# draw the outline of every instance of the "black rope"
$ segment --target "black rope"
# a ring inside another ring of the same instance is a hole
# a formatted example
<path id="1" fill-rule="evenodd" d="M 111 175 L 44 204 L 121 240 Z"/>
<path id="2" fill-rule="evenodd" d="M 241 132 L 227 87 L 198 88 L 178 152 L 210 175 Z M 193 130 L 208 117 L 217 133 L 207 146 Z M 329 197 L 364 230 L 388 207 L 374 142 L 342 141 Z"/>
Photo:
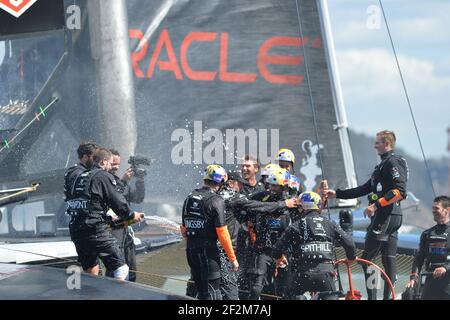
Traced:
<path id="1" fill-rule="evenodd" d="M 424 162 L 431 185 L 432 191 L 435 198 L 436 196 L 435 190 L 434 188 L 433 181 L 426 156 L 425 155 L 418 128 L 412 108 L 409 96 L 403 76 L 396 51 L 393 40 L 387 20 L 383 6 L 382 1 L 378 0 L 382 11 L 383 17 L 387 30 L 391 45 L 399 73 L 406 98 L 417 136 Z"/>
<path id="2" fill-rule="evenodd" d="M 320 149 L 320 141 L 319 137 L 317 120 L 313 95 L 312 90 L 308 65 L 308 60 L 305 45 L 302 45 L 303 54 L 304 58 L 306 75 L 309 93 L 310 99 L 310 105 L 312 113 L 313 119 L 314 128 L 318 149 L 318 153 L 319 163 L 321 168 L 321 172 L 322 180 L 326 179 L 325 178 L 325 174 L 324 165 Z M 298 2 L 298 0 L 295 0 L 296 6 L 298 24 L 300 36 L 301 41 L 303 41 L 304 37 L 302 25 L 300 17 L 300 12 Z M 337 276 L 338 280 L 339 288 L 342 292 L 342 286 L 339 268 L 338 266 L 337 271 Z M 327 201 L 326 206 L 329 220 L 331 220 L 331 215 L 329 205 Z M 337 261 L 336 250 L 334 253 L 335 259 Z"/>
<path id="3" fill-rule="evenodd" d="M 2 246 L 0 246 L 0 249 L 16 252 L 29 254 L 31 255 L 35 255 L 44 257 L 49 258 L 56 260 L 61 260 L 61 262 L 66 262 L 77 263 L 77 261 L 75 260 L 65 258 L 61 257 L 58 257 L 50 255 L 23 250 L 17 249 L 9 248 Z"/>
<path id="4" fill-rule="evenodd" d="M 306 50 L 304 45 L 302 45 L 305 67 L 307 81 L 309 92 L 310 99 L 310 103 L 313 119 L 314 128 L 316 139 L 318 146 L 320 146 L 319 141 L 320 141 L 319 136 L 318 130 L 317 119 L 315 110 L 315 106 L 310 79 L 308 64 L 308 59 L 306 54 Z M 298 23 L 300 36 L 302 41 L 304 40 L 302 25 L 301 26 L 300 13 L 298 4 L 298 0 L 296 0 L 296 6 Z M 323 180 L 325 175 L 324 170 L 323 160 L 321 155 L 320 148 L 318 150 L 318 156 L 321 169 L 322 173 L 322 178 Z"/>

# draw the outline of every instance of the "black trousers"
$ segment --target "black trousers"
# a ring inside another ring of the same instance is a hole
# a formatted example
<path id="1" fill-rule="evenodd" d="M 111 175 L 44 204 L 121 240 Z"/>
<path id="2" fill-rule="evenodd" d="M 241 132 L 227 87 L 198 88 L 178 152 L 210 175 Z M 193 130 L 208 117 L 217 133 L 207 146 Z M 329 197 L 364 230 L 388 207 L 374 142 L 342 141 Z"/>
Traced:
<path id="1" fill-rule="evenodd" d="M 221 277 L 220 290 L 223 300 L 239 300 L 239 295 L 238 278 L 237 273 L 233 271 L 232 263 L 229 260 L 224 250 L 220 247 L 219 251 L 220 255 L 220 271 Z M 186 295 L 194 298 L 198 297 L 198 293 L 195 285 L 192 273 L 186 288 Z"/>
<path id="2" fill-rule="evenodd" d="M 220 282 L 221 278 L 220 267 L 220 256 L 218 248 L 217 247 L 197 248 L 186 248 L 186 254 L 188 263 L 191 269 L 191 275 L 194 281 L 196 289 L 198 293 L 198 298 L 201 300 L 222 300 L 220 289 Z"/>
<path id="3" fill-rule="evenodd" d="M 305 292 L 315 293 L 317 294 L 316 298 L 322 300 L 337 300 L 338 296 L 333 292 L 336 292 L 336 287 L 334 277 L 334 270 L 332 264 L 319 264 L 314 267 L 309 269 L 300 268 L 299 270 L 292 270 L 292 277 L 293 281 L 290 282 L 288 289 L 289 294 L 284 297 L 286 298 L 295 300 L 300 299 Z"/>
<path id="4" fill-rule="evenodd" d="M 247 271 L 249 282 L 249 293 L 247 299 L 252 300 L 259 300 L 262 292 L 263 288 L 271 282 L 268 278 L 274 270 L 274 259 L 269 255 L 262 252 L 255 252 L 252 256 L 248 265 Z"/>
<path id="5" fill-rule="evenodd" d="M 364 251 L 361 258 L 367 260 L 372 261 L 381 251 L 383 268 L 394 286 L 397 279 L 397 269 L 395 257 L 397 252 L 398 232 L 397 232 L 402 223 L 402 215 L 392 215 L 379 224 L 375 218 L 373 222 L 368 228 L 365 243 Z M 366 287 L 369 300 L 377 300 L 377 286 L 378 282 L 377 271 L 364 264 L 362 266 L 364 271 L 366 283 Z M 391 290 L 386 280 L 384 283 L 384 288 L 383 299 L 387 300 L 390 298 Z"/>
<path id="6" fill-rule="evenodd" d="M 192 273 L 192 271 L 191 270 L 191 274 L 186 287 L 186 296 L 188 296 L 194 298 L 198 298 L 198 294 L 194 280 Z"/>
<path id="7" fill-rule="evenodd" d="M 318 294 L 318 299 L 323 300 L 337 300 L 338 298 L 337 294 L 333 294 L 336 290 L 335 282 L 334 277 L 331 273 L 327 272 L 306 272 L 301 274 L 298 280 L 298 287 L 302 289 L 303 293 L 307 291 L 314 292 Z"/>
<path id="8" fill-rule="evenodd" d="M 72 239 L 75 245 L 78 256 L 78 261 L 84 270 L 92 268 L 99 264 L 99 259 L 101 259 L 104 265 L 109 269 L 114 271 L 125 264 L 124 257 L 115 240 L 112 236 L 102 235 L 98 237 L 85 239 Z"/>
<path id="9" fill-rule="evenodd" d="M 277 269 L 276 275 L 274 278 L 275 295 L 283 298 L 283 299 L 289 294 L 288 289 L 290 281 L 292 281 L 291 271 L 287 265 L 286 267 Z"/>
<path id="10" fill-rule="evenodd" d="M 237 277 L 239 292 L 239 296 L 241 300 L 248 299 L 249 283 L 249 276 L 247 272 L 248 267 L 252 254 L 252 252 L 249 247 L 248 240 L 248 233 L 245 228 L 240 228 L 238 235 L 237 247 L 236 254 L 237 259 L 239 263 L 239 268 L 237 272 Z"/>
<path id="11" fill-rule="evenodd" d="M 107 268 L 114 271 L 125 264 L 125 259 L 117 241 L 105 225 L 101 225 L 92 227 L 82 222 L 75 220 L 70 223 L 69 227 L 72 241 L 73 241 L 77 252 L 79 262 L 84 270 L 92 268 L 98 265 L 100 259 Z"/>
<path id="12" fill-rule="evenodd" d="M 124 248 L 124 254 L 126 262 L 130 269 L 129 274 L 129 281 L 134 282 L 136 282 L 136 272 L 131 270 L 137 270 L 136 255 L 136 249 L 133 241 L 129 246 L 128 246 Z"/>
<path id="13" fill-rule="evenodd" d="M 112 234 L 117 240 L 119 245 L 119 249 L 123 252 L 126 264 L 128 265 L 130 270 L 129 273 L 129 281 L 136 282 L 136 272 L 131 270 L 137 270 L 136 255 L 136 251 L 133 237 L 127 228 L 122 228 L 124 229 L 112 230 Z M 107 268 L 106 276 L 113 277 L 113 272 Z"/>

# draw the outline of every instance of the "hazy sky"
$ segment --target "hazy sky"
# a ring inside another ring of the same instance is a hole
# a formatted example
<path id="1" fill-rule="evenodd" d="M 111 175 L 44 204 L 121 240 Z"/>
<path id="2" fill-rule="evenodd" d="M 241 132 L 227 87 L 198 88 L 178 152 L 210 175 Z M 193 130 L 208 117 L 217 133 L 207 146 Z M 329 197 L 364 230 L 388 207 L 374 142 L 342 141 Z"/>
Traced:
<path id="1" fill-rule="evenodd" d="M 373 13 L 374 5 L 378 7 L 378 0 L 329 0 L 329 8 L 345 104 L 349 123 L 351 129 L 371 135 L 383 129 L 391 129 L 397 133 L 398 144 L 412 154 L 421 159 L 419 146 L 396 66 L 383 20 L 381 20 L 379 30 L 367 27 L 367 20 L 377 17 Z M 412 104 L 419 130 L 427 157 L 438 157 L 447 155 L 447 129 L 450 125 L 450 109 L 448 105 L 450 97 L 450 20 L 447 16 L 450 12 L 450 0 L 384 0 L 383 2 Z M 4 55 L 4 45 L 0 42 L 0 64 Z"/>
<path id="2" fill-rule="evenodd" d="M 378 5 L 378 0 L 330 0 L 328 2 L 345 104 L 350 128 L 356 131 L 373 135 L 381 129 L 391 129 L 397 133 L 398 144 L 412 154 L 421 159 L 419 146 L 393 55 L 385 25 L 382 19 L 380 29 L 372 29 L 367 26 L 367 20 L 374 17 L 366 12 L 374 12 L 370 6 Z M 438 157 L 447 155 L 447 127 L 450 127 L 450 53 L 450 20 L 447 16 L 450 12 L 450 0 L 382 0 L 394 41 L 424 147 L 427 157 Z"/>

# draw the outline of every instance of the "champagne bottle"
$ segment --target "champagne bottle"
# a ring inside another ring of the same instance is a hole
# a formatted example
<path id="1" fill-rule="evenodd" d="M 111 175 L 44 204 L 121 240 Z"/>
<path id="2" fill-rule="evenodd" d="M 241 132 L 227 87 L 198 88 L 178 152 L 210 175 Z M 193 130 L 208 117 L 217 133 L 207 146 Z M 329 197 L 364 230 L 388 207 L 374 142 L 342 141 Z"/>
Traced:
<path id="1" fill-rule="evenodd" d="M 112 229 L 117 229 L 124 228 L 126 223 L 128 224 L 126 225 L 130 225 L 134 224 L 134 216 L 133 218 L 127 219 L 120 218 L 111 222 L 110 224 Z M 142 212 L 141 214 L 141 218 L 144 219 L 145 216 Z"/>

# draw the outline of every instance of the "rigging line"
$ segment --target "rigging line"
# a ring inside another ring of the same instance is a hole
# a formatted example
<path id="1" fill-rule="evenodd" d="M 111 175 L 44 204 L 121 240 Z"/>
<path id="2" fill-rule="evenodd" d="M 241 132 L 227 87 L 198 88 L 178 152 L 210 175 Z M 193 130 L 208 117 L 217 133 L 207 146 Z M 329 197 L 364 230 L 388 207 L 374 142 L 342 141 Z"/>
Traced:
<path id="1" fill-rule="evenodd" d="M 325 178 L 325 174 L 324 165 L 320 149 L 320 141 L 319 137 L 317 119 L 315 109 L 315 105 L 312 90 L 310 79 L 309 69 L 308 64 L 308 57 L 307 57 L 305 45 L 302 45 L 303 54 L 304 58 L 306 75 L 309 93 L 310 99 L 310 103 L 313 119 L 314 129 L 316 137 L 318 148 L 318 156 L 321 169 L 322 180 L 326 179 Z M 298 2 L 298 0 L 295 0 L 298 24 L 300 36 L 301 41 L 303 41 L 304 37 L 302 25 L 300 17 L 300 12 Z M 337 268 L 337 276 L 338 280 L 339 288 L 342 292 L 342 285 L 339 268 Z M 329 205 L 327 200 L 326 205 L 328 217 L 329 220 L 331 220 L 331 214 Z M 335 250 L 334 256 L 336 260 L 336 251 Z"/>
<path id="2" fill-rule="evenodd" d="M 8 144 L 10 144 L 11 143 L 20 135 L 32 124 L 38 119 L 37 116 L 31 120 L 18 132 L 8 141 L 7 140 L 8 143 L 0 149 L 0 153 L 1 152 L 6 148 L 8 148 Z M 45 111 L 55 104 L 58 100 L 58 99 L 56 96 L 45 108 L 41 109 L 41 114 L 45 114 Z"/>
<path id="3" fill-rule="evenodd" d="M 147 272 L 134 270 L 130 269 L 130 271 L 132 271 L 145 277 L 145 276 L 152 277 L 158 277 L 170 280 L 173 280 L 181 282 L 194 284 L 196 282 L 192 280 L 187 280 L 158 274 Z M 266 293 L 261 293 L 260 296 L 265 297 L 279 299 L 283 298 L 282 297 L 277 295 L 274 295 Z M 241 290 L 240 288 L 239 292 L 246 293 L 250 293 L 250 291 L 246 290 Z"/>
<path id="4" fill-rule="evenodd" d="M 0 197 L 0 201 L 2 201 L 16 197 L 23 194 L 27 194 L 27 193 L 36 191 L 37 186 L 39 186 L 39 184 L 38 184 L 34 187 L 30 187 L 26 188 L 23 190 L 6 196 Z"/>
<path id="5" fill-rule="evenodd" d="M 383 5 L 381 0 L 379 2 L 383 16 L 383 17 L 387 30 L 394 56 L 401 80 L 403 88 L 409 108 L 420 147 L 424 162 L 431 185 L 432 191 L 435 198 L 436 194 L 434 187 L 430 169 L 428 163 L 423 147 L 413 111 L 412 108 L 409 96 L 404 79 L 400 66 L 396 50 L 385 13 Z"/>
<path id="6" fill-rule="evenodd" d="M 22 191 L 27 190 L 29 190 L 34 187 L 24 187 L 22 188 L 9 189 L 5 190 L 0 190 L 0 194 L 9 193 Z"/>
<path id="7" fill-rule="evenodd" d="M 3 247 L 5 246 L 0 246 L 0 249 L 16 252 L 23 253 L 40 256 L 53 259 L 56 260 L 62 260 L 58 263 L 66 263 L 68 262 L 77 264 L 79 262 L 76 260 L 60 257 L 29 251 Z M 175 280 L 177 280 L 185 282 L 190 282 L 185 280 L 157 274 L 130 269 L 130 271 L 132 271 L 143 275 L 161 277 L 168 279 Z M 40 266 L 51 265 L 49 264 L 54 264 L 57 262 L 51 262 L 44 264 L 40 264 Z"/>
<path id="8" fill-rule="evenodd" d="M 310 103 L 313 119 L 314 128 L 316 139 L 318 146 L 320 146 L 318 130 L 317 119 L 315 110 L 315 106 L 310 79 L 308 64 L 308 58 L 307 58 L 305 45 L 301 44 L 304 58 L 306 75 L 309 93 L 310 99 Z M 303 41 L 304 38 L 302 24 L 301 24 L 299 7 L 298 0 L 295 0 L 296 6 L 298 24 L 300 36 L 300 40 Z M 320 148 L 318 148 L 318 156 L 322 173 L 321 174 L 323 180 L 325 175 L 324 170 L 323 160 L 321 155 Z"/>
<path id="9" fill-rule="evenodd" d="M 53 259 L 56 260 L 61 260 L 60 263 L 66 262 L 77 263 L 78 263 L 78 261 L 73 259 L 70 259 L 62 257 L 58 257 L 50 255 L 35 252 L 17 249 L 9 248 L 0 245 L 0 249 L 16 252 L 23 253 L 40 256 Z M 161 275 L 153 273 L 146 272 L 130 269 L 130 271 L 131 271 L 145 275 L 160 277 L 163 277 L 168 279 L 177 280 L 185 282 L 191 282 L 189 281 L 177 278 Z M 47 264 L 54 264 L 57 262 L 51 262 L 44 264 L 40 264 L 40 266 L 43 266 Z"/>
<path id="10" fill-rule="evenodd" d="M 10 199 L 21 195 L 30 192 L 29 190 L 22 190 L 24 191 L 17 192 L 13 194 L 1 197 L 0 196 L 0 201 L 2 201 Z"/>
<path id="11" fill-rule="evenodd" d="M 58 257 L 50 255 L 43 254 L 30 251 L 15 249 L 9 248 L 2 246 L 0 246 L 0 249 L 16 252 L 24 253 L 34 255 L 45 257 L 68 262 L 76 262 L 75 260 L 71 259 L 64 258 L 62 257 Z"/>
<path id="12" fill-rule="evenodd" d="M 130 271 L 134 272 L 143 276 L 154 277 L 158 277 L 170 280 L 173 280 L 181 282 L 194 284 L 196 282 L 192 280 L 187 280 L 158 274 L 147 272 L 134 270 L 130 269 Z M 261 293 L 260 296 L 265 297 L 279 299 L 283 298 L 282 297 L 277 295 L 274 295 L 266 293 Z M 250 293 L 250 291 L 246 290 L 239 290 L 239 292 L 246 293 Z"/>
<path id="13" fill-rule="evenodd" d="M 0 245 L 0 249 L 16 252 L 24 253 L 29 254 L 36 255 L 44 257 L 51 258 L 55 260 L 62 260 L 59 262 L 52 262 L 38 265 L 41 266 L 47 266 L 55 264 L 67 263 L 68 262 L 77 264 L 78 262 L 76 260 L 53 256 L 29 251 L 16 249 L 8 248 L 1 246 Z M 163 278 L 167 280 L 174 280 L 183 282 L 187 283 L 194 282 L 190 280 L 186 280 L 168 276 L 147 272 L 130 269 L 128 270 L 144 276 L 157 277 Z"/>
<path id="14" fill-rule="evenodd" d="M 135 272 L 133 273 L 139 274 L 143 276 L 152 277 L 157 277 L 169 280 L 172 280 L 187 283 L 194 283 L 194 281 L 192 280 L 187 280 L 169 276 L 165 275 L 158 274 L 147 272 L 130 269 L 128 270 L 131 272 Z"/>
<path id="15" fill-rule="evenodd" d="M 0 250 L 2 249 L 17 252 L 24 253 L 41 256 L 54 259 L 55 260 L 62 260 L 59 262 L 51 262 L 43 264 L 39 264 L 39 266 L 48 266 L 56 264 L 66 263 L 68 262 L 78 264 L 77 260 L 70 259 L 43 254 L 33 252 L 29 251 L 9 248 L 4 247 L 0 245 Z M 134 272 L 143 276 L 163 278 L 167 280 L 172 280 L 187 283 L 193 283 L 195 281 L 182 279 L 165 275 L 161 275 L 159 274 L 142 271 L 134 270 L 130 268 L 129 271 Z M 262 293 L 261 292 L 261 296 L 280 299 L 281 297 L 279 296 Z M 244 292 L 249 293 L 249 291 L 239 290 L 240 292 Z"/>
<path id="16" fill-rule="evenodd" d="M 23 250 L 10 248 L 7 248 L 3 246 L 0 246 L 0 249 L 16 252 L 23 253 L 40 256 L 53 259 L 56 260 L 62 260 L 58 263 L 68 262 L 78 264 L 78 260 L 70 259 L 62 257 L 58 257 L 50 255 Z M 130 271 L 132 271 L 141 274 L 151 276 L 162 277 L 167 279 L 183 281 L 184 282 L 191 282 L 186 280 L 157 274 L 130 269 Z M 51 265 L 49 264 L 54 264 L 57 262 L 51 262 L 44 264 L 40 264 L 40 266 Z"/>

